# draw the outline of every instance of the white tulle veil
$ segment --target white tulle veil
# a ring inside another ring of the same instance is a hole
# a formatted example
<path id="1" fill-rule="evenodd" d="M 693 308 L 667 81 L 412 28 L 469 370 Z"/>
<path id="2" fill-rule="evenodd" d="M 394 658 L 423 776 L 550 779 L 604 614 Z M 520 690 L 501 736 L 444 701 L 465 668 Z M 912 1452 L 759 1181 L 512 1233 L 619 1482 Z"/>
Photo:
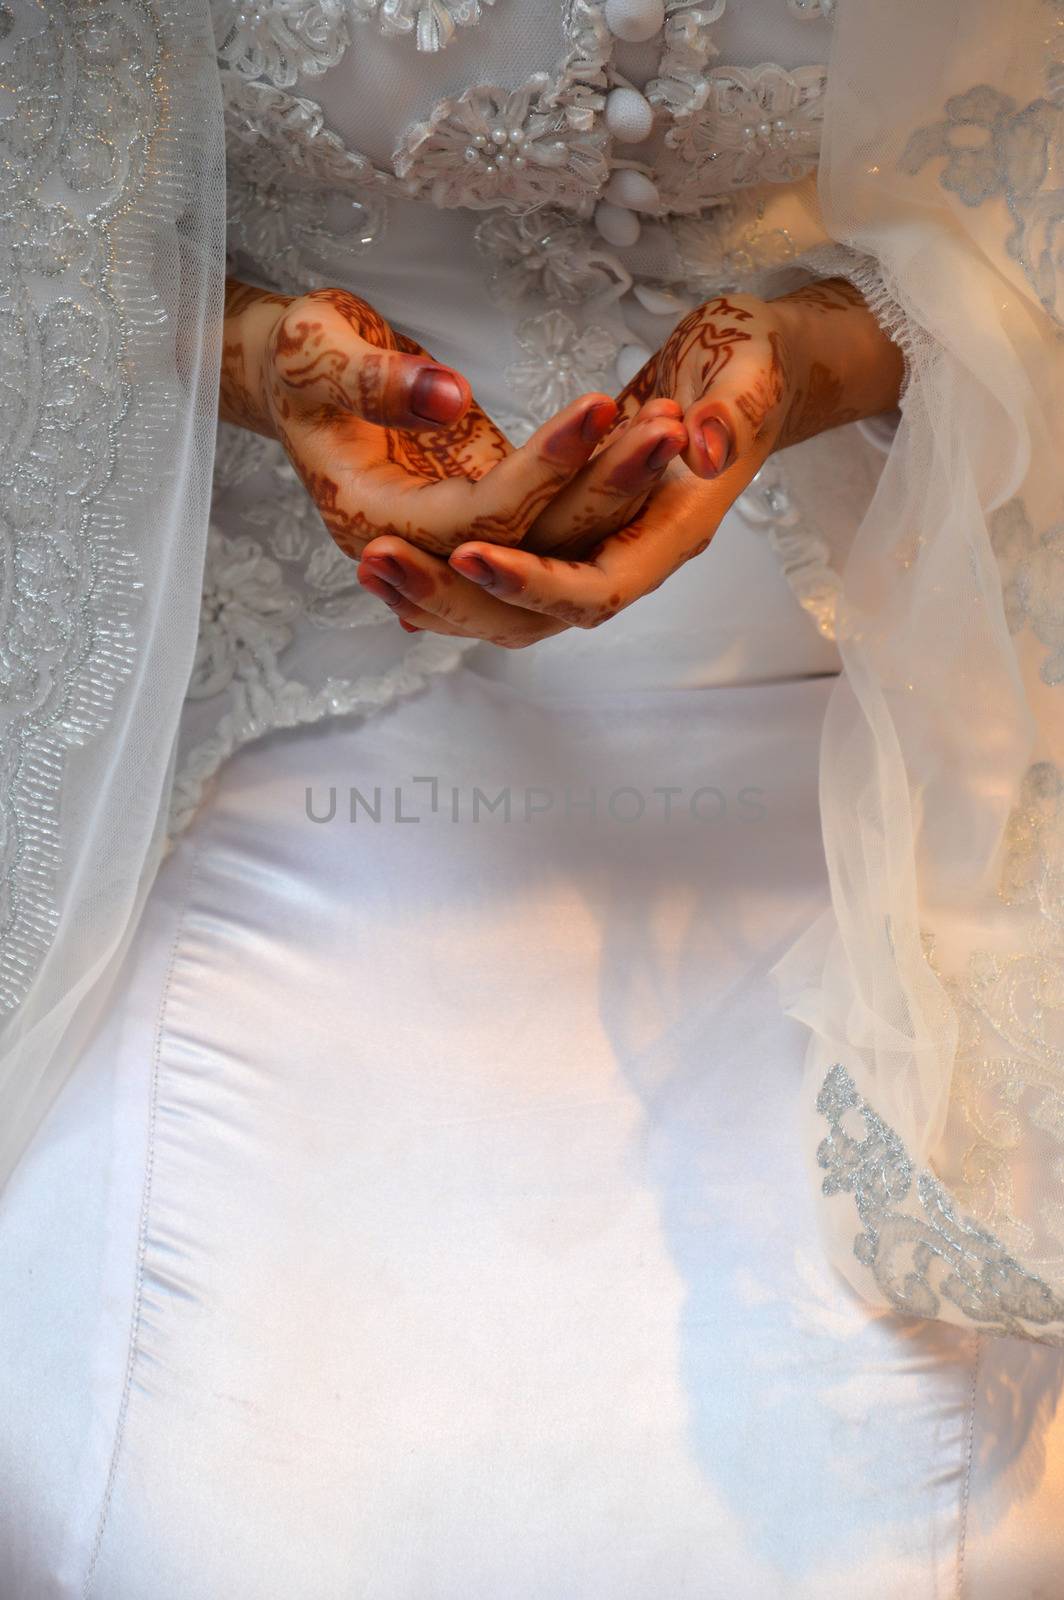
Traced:
<path id="1" fill-rule="evenodd" d="M 225 168 L 220 94 L 205 0 L 16 0 L 0 7 L 0 181 L 5 199 L 0 217 L 0 525 L 0 1185 L 65 1078 L 138 914 L 160 857 L 172 752 L 196 638 L 214 448 L 224 262 Z"/>
<path id="2" fill-rule="evenodd" d="M 840 4 L 818 188 L 827 233 L 869 262 L 851 273 L 907 357 L 901 421 L 874 498 L 851 543 L 837 601 L 836 624 L 844 670 L 829 705 L 821 758 L 821 808 L 833 908 L 778 969 L 792 1012 L 810 1024 L 807 1136 L 830 1255 L 861 1292 L 899 1310 L 1057 1342 L 1064 1340 L 1064 489 L 1061 428 L 1064 364 L 1058 283 L 1064 264 L 1062 9 L 1036 0 L 1010 6 L 906 1 Z"/>
<path id="3" fill-rule="evenodd" d="M 1063 350 L 1059 312 L 1063 11 L 1051 1 L 837 0 L 819 178 L 778 194 L 810 273 L 847 272 L 907 357 L 901 420 L 876 493 L 833 580 L 843 668 L 823 734 L 822 807 L 833 907 L 779 969 L 788 1007 L 810 1025 L 807 1135 L 829 1253 L 861 1292 L 897 1309 L 1040 1338 L 1064 1337 L 1064 504 L 1058 426 Z M 10 1 L 0 12 L 4 285 L 0 492 L 5 544 L 0 593 L 0 1185 L 67 1074 L 129 936 L 159 860 L 178 720 L 195 648 L 214 438 L 225 200 L 224 140 L 207 0 Z"/>

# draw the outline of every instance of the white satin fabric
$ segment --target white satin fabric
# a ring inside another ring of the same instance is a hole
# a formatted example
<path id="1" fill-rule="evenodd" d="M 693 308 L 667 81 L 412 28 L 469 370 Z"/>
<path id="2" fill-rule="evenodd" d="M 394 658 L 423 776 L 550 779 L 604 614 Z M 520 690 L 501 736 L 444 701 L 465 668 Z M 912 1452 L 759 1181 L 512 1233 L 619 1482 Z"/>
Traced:
<path id="1" fill-rule="evenodd" d="M 582 1600 L 942 1600 L 1032 1600 L 1052 1593 L 1064 1560 L 1058 1511 L 1064 1446 L 1062 1353 L 877 1313 L 859 1301 L 820 1257 L 796 1138 L 804 1031 L 779 1013 L 768 969 L 827 901 L 815 799 L 817 737 L 831 679 L 713 689 L 544 694 L 484 678 L 474 663 L 377 719 L 282 733 L 238 755 L 161 875 L 106 1018 L 4 1195 L 0 1220 L 0 1561 L 4 1600 L 472 1600 L 578 1594 Z M 471 818 L 474 786 L 492 797 L 510 784 L 512 812 Z M 349 787 L 381 800 L 381 822 L 346 820 Z M 579 808 L 596 787 L 600 817 Z"/>

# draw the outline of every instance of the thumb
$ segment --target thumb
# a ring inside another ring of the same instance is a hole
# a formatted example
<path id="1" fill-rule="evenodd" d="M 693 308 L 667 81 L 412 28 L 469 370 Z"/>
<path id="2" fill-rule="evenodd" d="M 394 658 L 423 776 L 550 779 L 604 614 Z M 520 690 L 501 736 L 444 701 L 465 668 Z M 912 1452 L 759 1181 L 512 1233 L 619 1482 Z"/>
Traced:
<path id="1" fill-rule="evenodd" d="M 701 478 L 714 479 L 741 463 L 751 477 L 772 451 L 790 391 L 789 360 L 782 341 L 773 331 L 765 340 L 752 341 L 712 382 L 706 392 L 689 405 L 684 416 L 689 442 L 684 458 L 688 466 Z"/>
<path id="2" fill-rule="evenodd" d="M 459 374 L 424 354 L 398 351 L 394 332 L 370 306 L 344 291 L 323 291 L 294 300 L 278 320 L 271 337 L 273 380 L 291 409 L 311 420 L 330 422 L 352 415 L 379 426 L 411 430 L 429 430 L 453 425 L 466 413 L 472 398 L 468 382 Z"/>

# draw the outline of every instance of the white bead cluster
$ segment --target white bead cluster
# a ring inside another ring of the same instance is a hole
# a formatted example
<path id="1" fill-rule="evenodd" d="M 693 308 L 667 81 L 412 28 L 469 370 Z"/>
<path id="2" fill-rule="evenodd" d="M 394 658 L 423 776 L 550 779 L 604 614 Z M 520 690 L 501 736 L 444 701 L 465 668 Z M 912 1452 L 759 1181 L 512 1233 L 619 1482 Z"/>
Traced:
<path id="1" fill-rule="evenodd" d="M 594 213 L 595 226 L 603 239 L 616 248 L 630 248 L 638 242 L 642 230 L 638 213 L 655 213 L 661 204 L 657 186 L 644 174 L 629 167 L 617 167 Z M 607 95 L 604 120 L 610 133 L 619 144 L 636 145 L 648 139 L 653 129 L 654 111 L 647 98 L 634 87 L 617 85 Z M 627 43 L 647 42 L 661 31 L 665 22 L 665 0 L 606 0 L 604 11 L 605 21 L 614 37 Z"/>
<path id="2" fill-rule="evenodd" d="M 770 121 L 762 121 L 756 124 L 745 124 L 741 130 L 742 138 L 747 146 L 759 150 L 766 150 L 783 147 L 798 140 L 800 136 L 799 129 L 790 126 L 785 118 L 778 117 Z"/>
<path id="3" fill-rule="evenodd" d="M 641 236 L 640 214 L 656 214 L 660 208 L 660 194 L 652 179 L 633 166 L 616 165 L 595 212 L 594 221 L 601 238 L 616 248 L 632 248 Z M 608 131 L 620 146 L 643 144 L 653 132 L 654 110 L 646 96 L 630 85 L 616 85 L 607 96 L 604 115 Z M 626 43 L 646 43 L 665 27 L 665 0 L 605 0 L 604 17 L 614 37 Z M 623 387 L 631 380 L 650 357 L 651 351 L 640 343 L 632 342 L 622 348 L 616 362 L 617 378 Z"/>
<path id="4" fill-rule="evenodd" d="M 524 152 L 527 136 L 523 128 L 510 128 L 497 126 L 491 130 L 490 135 L 476 134 L 464 151 L 464 159 L 470 166 L 477 165 L 485 174 L 493 174 L 509 168 L 516 171 L 523 170 L 527 165 L 527 159 Z"/>

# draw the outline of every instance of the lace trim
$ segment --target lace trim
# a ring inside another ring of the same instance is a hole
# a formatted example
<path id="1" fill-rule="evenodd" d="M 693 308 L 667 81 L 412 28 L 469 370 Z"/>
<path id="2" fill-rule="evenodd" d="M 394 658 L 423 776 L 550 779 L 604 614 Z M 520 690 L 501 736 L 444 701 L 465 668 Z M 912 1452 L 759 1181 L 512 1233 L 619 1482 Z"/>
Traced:
<path id="1" fill-rule="evenodd" d="M 493 7 L 497 0 L 352 0 L 355 18 L 359 20 L 377 19 L 382 34 L 406 36 L 414 39 L 419 51 L 433 52 L 443 49 L 453 38 L 457 27 L 473 26 L 481 20 L 484 6 Z"/>
<path id="2" fill-rule="evenodd" d="M 785 469 L 778 456 L 771 456 L 734 503 L 735 508 L 750 525 L 764 532 L 798 601 L 811 617 L 821 635 L 828 640 L 836 641 L 838 612 L 843 590 L 842 581 L 831 565 L 829 546 L 803 519 L 787 485 Z"/>
<path id="3" fill-rule="evenodd" d="M 1032 934 L 1021 953 L 985 949 L 973 953 L 961 978 L 945 982 L 959 1017 L 959 1038 L 952 1093 L 958 1132 L 968 1137 L 956 1187 L 970 1211 L 1015 1249 L 1038 1256 L 1064 1282 L 1064 775 L 1056 765 L 1045 760 L 1030 767 L 1006 832 L 1000 898 L 1021 917 L 1033 916 Z M 1044 1187 L 1035 1205 L 1021 1174 L 1034 1146 L 1044 1153 L 1045 1168 L 1057 1182 Z"/>
<path id="4" fill-rule="evenodd" d="M 1064 139 L 1064 105 L 1060 102 L 1060 57 L 1047 52 L 1047 95 L 1019 108 L 1012 98 L 984 83 L 946 101 L 946 119 L 915 131 L 900 159 L 901 170 L 914 175 L 930 160 L 946 157 L 938 182 L 972 209 L 995 197 L 1003 197 L 1014 226 L 1005 244 L 1009 255 L 1017 260 L 1045 310 L 1058 321 L 1058 274 L 1060 267 L 1060 153 Z"/>
<path id="5" fill-rule="evenodd" d="M 717 67 L 707 69 L 695 85 L 678 95 L 675 82 L 656 81 L 648 86 L 648 99 L 668 106 L 675 120 L 665 135 L 665 147 L 676 159 L 662 162 L 658 186 L 663 206 L 670 211 L 698 211 L 720 191 L 757 182 L 792 182 L 813 169 L 819 154 L 827 71 L 823 66 L 800 67 L 791 72 L 772 63 L 753 68 Z"/>
<path id="6" fill-rule="evenodd" d="M 858 1093 L 852 1078 L 840 1062 L 827 1071 L 815 1105 L 830 1127 L 817 1152 L 817 1163 L 825 1172 L 821 1190 L 826 1197 L 851 1194 L 862 1226 L 852 1245 L 856 1259 L 870 1271 L 888 1303 L 902 1314 L 970 1323 L 991 1335 L 1020 1336 L 1059 1346 L 1064 1345 L 1064 1303 L 1047 1282 L 1027 1270 L 993 1234 L 957 1212 L 945 1188 L 929 1170 L 917 1168 L 897 1134 Z"/>
<path id="7" fill-rule="evenodd" d="M 235 73 L 224 73 L 222 80 L 227 149 L 229 248 L 253 262 L 261 281 L 297 291 L 333 283 L 353 257 L 364 253 L 384 232 L 389 181 L 364 157 L 347 149 L 338 137 L 325 128 L 323 111 L 314 103 L 263 83 L 250 82 Z M 333 202 L 342 197 L 344 221 L 336 223 Z"/>
<path id="8" fill-rule="evenodd" d="M 219 59 L 226 66 L 252 79 L 263 78 L 278 88 L 291 88 L 299 77 L 319 76 L 340 62 L 351 40 L 350 24 L 377 21 L 381 35 L 413 38 L 419 51 L 437 52 L 453 39 L 457 27 L 473 26 L 481 20 L 484 7 L 493 7 L 497 0 L 211 0 L 211 11 Z"/>
<path id="9" fill-rule="evenodd" d="M 319 76 L 340 61 L 350 41 L 345 0 L 211 0 L 211 11 L 219 60 L 227 67 L 249 78 L 264 78 L 277 87 L 291 88 L 300 76 Z"/>
<path id="10" fill-rule="evenodd" d="M 122 480 L 125 460 L 141 474 L 151 441 L 137 417 L 122 361 L 128 334 L 122 309 L 110 288 L 111 263 L 123 255 L 113 238 L 115 227 L 144 182 L 161 116 L 162 30 L 148 0 L 114 0 L 107 8 L 55 9 L 32 5 L 4 11 L 0 42 L 7 84 L 30 85 L 0 122 L 0 177 L 5 213 L 0 236 L 8 303 L 0 322 L 0 513 L 8 553 L 0 578 L 0 699 L 5 729 L 0 751 L 0 1012 L 9 1012 L 22 1000 L 57 927 L 56 883 L 64 855 L 58 795 L 69 752 L 106 728 L 119 687 L 132 671 L 138 584 L 137 557 L 122 544 L 128 488 Z M 82 221 L 60 196 L 73 195 L 85 213 Z"/>
<path id="11" fill-rule="evenodd" d="M 561 205 L 580 215 L 588 215 L 610 173 L 605 151 L 610 138 L 602 120 L 611 42 L 600 8 L 584 0 L 572 0 L 567 13 L 568 50 L 565 62 L 556 77 L 538 72 L 516 91 L 484 84 L 437 104 L 428 120 L 410 126 L 392 157 L 395 173 L 408 196 L 429 198 L 437 207 L 481 209 L 498 206 L 525 211 L 541 205 Z"/>
<path id="12" fill-rule="evenodd" d="M 353 680 L 328 678 L 317 690 L 283 676 L 271 651 L 263 647 L 258 654 L 256 675 L 232 680 L 228 709 L 220 718 L 212 735 L 189 753 L 174 784 L 169 821 L 170 836 L 177 836 L 189 825 L 203 801 L 207 786 L 225 762 L 240 748 L 276 730 L 315 723 L 331 716 L 373 714 L 423 689 L 433 676 L 453 670 L 479 641 L 425 634 L 408 647 L 402 660 L 386 672 Z"/>

